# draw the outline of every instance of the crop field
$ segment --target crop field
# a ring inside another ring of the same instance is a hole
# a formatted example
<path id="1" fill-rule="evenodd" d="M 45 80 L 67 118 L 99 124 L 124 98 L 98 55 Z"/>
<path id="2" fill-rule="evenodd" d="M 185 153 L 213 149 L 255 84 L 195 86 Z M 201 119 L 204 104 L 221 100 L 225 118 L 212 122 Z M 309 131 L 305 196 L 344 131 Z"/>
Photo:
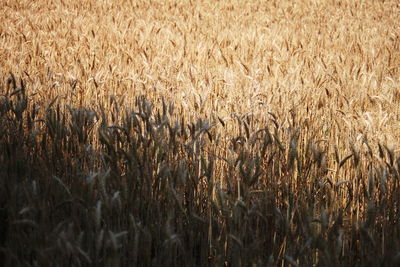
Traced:
<path id="1" fill-rule="evenodd" d="M 267 1 L 99 0 L 3 1 L 0 6 L 0 266 L 399 266 L 400 260 L 400 3 L 396 1 L 341 0 Z"/>

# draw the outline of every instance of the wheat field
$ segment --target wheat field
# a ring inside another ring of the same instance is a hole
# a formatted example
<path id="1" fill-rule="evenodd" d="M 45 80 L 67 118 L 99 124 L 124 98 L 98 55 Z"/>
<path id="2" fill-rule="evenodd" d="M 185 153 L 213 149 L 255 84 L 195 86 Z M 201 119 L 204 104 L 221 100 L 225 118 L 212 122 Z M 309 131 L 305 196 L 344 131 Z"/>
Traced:
<path id="1" fill-rule="evenodd" d="M 400 127 L 400 3 L 393 1 L 308 0 L 302 1 L 225 1 L 163 1 L 93 0 L 15 1 L 4 0 L 0 8 L 0 228 L 0 266 L 190 266 L 395 266 L 400 264 L 400 160 L 399 153 Z"/>

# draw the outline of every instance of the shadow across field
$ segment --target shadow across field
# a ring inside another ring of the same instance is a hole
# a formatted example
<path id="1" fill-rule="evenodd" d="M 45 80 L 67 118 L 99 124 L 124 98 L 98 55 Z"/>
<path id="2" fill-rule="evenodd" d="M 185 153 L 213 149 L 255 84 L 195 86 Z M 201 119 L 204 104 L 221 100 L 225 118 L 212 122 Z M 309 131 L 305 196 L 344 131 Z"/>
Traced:
<path id="1" fill-rule="evenodd" d="M 253 130 L 250 117 L 240 116 L 228 123 L 236 124 L 239 135 L 225 139 L 215 128 L 225 129 L 227 122 L 201 118 L 191 123 L 175 112 L 173 104 L 163 102 L 158 109 L 144 97 L 137 97 L 132 109 L 126 109 L 113 97 L 109 108 L 93 109 L 69 106 L 56 99 L 46 107 L 39 107 L 22 80 L 18 80 L 11 74 L 1 87 L 0 106 L 0 258 L 2 266 L 272 266 L 279 264 L 298 266 L 392 266 L 400 262 L 399 203 L 400 189 L 399 184 L 400 159 L 391 149 L 379 144 L 373 150 L 365 139 L 365 152 L 350 145 L 348 156 L 318 140 L 305 140 L 302 126 L 294 123 L 287 129 L 280 128 L 278 117 L 271 113 L 270 124 Z M 332 154 L 327 153 L 328 148 L 336 152 Z"/>

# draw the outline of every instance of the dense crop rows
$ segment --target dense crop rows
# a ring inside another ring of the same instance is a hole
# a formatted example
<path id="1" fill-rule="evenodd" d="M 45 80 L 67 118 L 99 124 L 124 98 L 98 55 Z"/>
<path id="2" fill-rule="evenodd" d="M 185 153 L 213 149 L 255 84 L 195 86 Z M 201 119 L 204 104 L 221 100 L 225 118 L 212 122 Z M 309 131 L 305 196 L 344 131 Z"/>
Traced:
<path id="1" fill-rule="evenodd" d="M 393 266 L 400 263 L 400 157 L 397 150 L 400 136 L 399 122 L 400 82 L 400 5 L 395 1 L 118 1 L 68 1 L 5 1 L 0 10 L 0 265 L 9 266 L 352 266 Z"/>

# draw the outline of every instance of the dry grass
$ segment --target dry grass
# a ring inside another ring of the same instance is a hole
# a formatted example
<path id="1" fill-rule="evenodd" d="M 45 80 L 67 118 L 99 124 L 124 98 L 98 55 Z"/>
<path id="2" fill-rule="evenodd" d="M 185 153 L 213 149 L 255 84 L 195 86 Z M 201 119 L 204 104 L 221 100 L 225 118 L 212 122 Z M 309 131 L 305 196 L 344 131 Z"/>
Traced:
<path id="1" fill-rule="evenodd" d="M 395 1 L 236 1 L 20 1 L 5 1 L 0 8 L 0 73 L 2 77 L 0 103 L 0 171 L 1 181 L 0 218 L 1 222 L 0 261 L 4 265 L 44 266 L 49 265 L 157 266 L 162 263 L 171 266 L 241 266 L 290 265 L 294 266 L 393 265 L 400 263 L 400 234 L 398 230 L 400 199 L 400 159 L 398 153 L 400 103 L 400 5 Z"/>

